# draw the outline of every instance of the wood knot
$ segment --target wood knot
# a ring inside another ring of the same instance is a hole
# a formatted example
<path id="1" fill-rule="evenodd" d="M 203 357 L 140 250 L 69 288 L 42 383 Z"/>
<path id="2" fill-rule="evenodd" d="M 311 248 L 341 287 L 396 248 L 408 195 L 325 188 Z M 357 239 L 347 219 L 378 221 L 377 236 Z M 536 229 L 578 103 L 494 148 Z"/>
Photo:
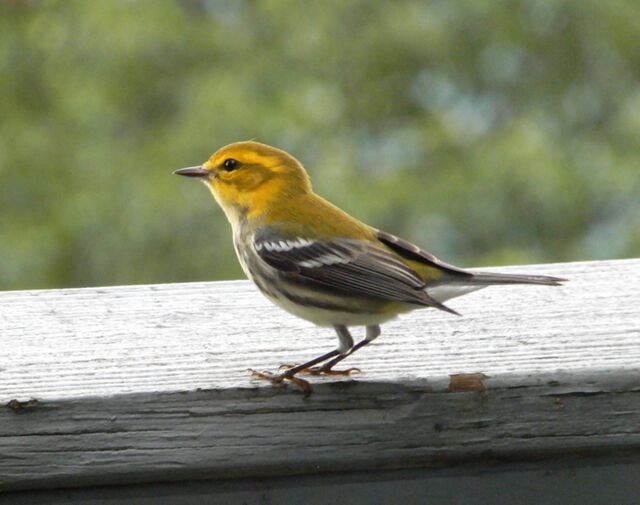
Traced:
<path id="1" fill-rule="evenodd" d="M 22 401 L 17 399 L 13 399 L 7 402 L 6 406 L 13 410 L 17 412 L 29 407 L 33 406 L 39 403 L 37 399 L 32 398 L 26 401 Z"/>
<path id="2" fill-rule="evenodd" d="M 448 388 L 449 392 L 458 391 L 479 391 L 485 389 L 483 382 L 483 380 L 489 377 L 482 373 L 462 373 L 460 374 L 453 374 L 449 376 L 450 380 Z"/>

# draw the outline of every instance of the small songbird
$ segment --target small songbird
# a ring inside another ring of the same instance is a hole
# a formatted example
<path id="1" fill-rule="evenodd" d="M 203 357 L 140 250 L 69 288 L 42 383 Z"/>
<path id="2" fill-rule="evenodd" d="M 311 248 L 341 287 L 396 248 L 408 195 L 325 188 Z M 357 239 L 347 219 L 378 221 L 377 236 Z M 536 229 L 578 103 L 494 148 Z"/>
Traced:
<path id="1" fill-rule="evenodd" d="M 491 285 L 514 284 L 558 285 L 566 279 L 546 276 L 471 272 L 445 263 L 412 243 L 362 223 L 313 192 L 308 175 L 300 162 L 284 151 L 258 142 L 246 141 L 230 144 L 218 150 L 202 165 L 175 170 L 175 174 L 199 179 L 207 185 L 231 224 L 235 249 L 243 270 L 269 300 L 294 315 L 320 326 L 333 327 L 338 335 L 338 347 L 305 363 L 275 373 L 251 371 L 253 375 L 278 384 L 288 380 L 298 385 L 308 394 L 312 391 L 308 381 L 297 377 L 298 373 L 347 375 L 355 369 L 336 371 L 334 365 L 380 336 L 380 325 L 400 314 L 427 307 L 431 307 L 458 315 L 456 311 L 442 304 L 447 300 Z M 366 326 L 365 337 L 355 345 L 349 330 L 350 326 Z"/>

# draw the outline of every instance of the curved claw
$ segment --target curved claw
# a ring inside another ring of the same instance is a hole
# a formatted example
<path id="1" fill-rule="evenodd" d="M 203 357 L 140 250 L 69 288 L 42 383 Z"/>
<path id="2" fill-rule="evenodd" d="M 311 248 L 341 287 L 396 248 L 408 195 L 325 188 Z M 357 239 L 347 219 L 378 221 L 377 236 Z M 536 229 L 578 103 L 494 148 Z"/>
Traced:
<path id="1" fill-rule="evenodd" d="M 287 375 L 287 373 L 275 374 L 267 371 L 263 372 L 259 372 L 252 369 L 247 369 L 251 376 L 257 378 L 268 381 L 277 386 L 282 386 L 284 381 L 288 381 L 296 385 L 301 388 L 304 394 L 304 398 L 308 398 L 311 394 L 313 390 L 309 382 L 293 375 Z"/>
<path id="2" fill-rule="evenodd" d="M 320 366 L 321 367 L 312 367 L 301 370 L 297 373 L 303 373 L 316 376 L 326 375 L 329 376 L 350 376 L 353 374 L 357 374 L 362 373 L 361 369 L 354 367 L 348 369 L 342 370 L 333 370 L 332 368 Z M 278 369 L 281 370 L 287 370 L 293 368 L 298 365 L 281 364 Z"/>
<path id="3" fill-rule="evenodd" d="M 268 371 L 260 372 L 249 368 L 247 370 L 250 374 L 251 377 L 253 377 L 269 381 L 275 385 L 281 385 L 284 379 L 283 378 Z"/>
<path id="4" fill-rule="evenodd" d="M 362 373 L 361 369 L 354 367 L 348 369 L 340 370 L 334 370 L 330 368 L 325 369 L 324 367 L 312 367 L 314 368 L 307 369 L 303 372 L 313 375 L 343 376 L 350 376 L 353 374 L 357 374 Z"/>

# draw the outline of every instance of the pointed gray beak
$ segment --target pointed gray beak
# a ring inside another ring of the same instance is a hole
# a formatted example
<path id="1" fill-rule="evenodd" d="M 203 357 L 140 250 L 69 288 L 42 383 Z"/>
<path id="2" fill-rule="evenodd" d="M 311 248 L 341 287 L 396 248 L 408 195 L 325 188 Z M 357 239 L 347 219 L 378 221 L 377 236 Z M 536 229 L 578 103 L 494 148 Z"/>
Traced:
<path id="1" fill-rule="evenodd" d="M 180 175 L 188 177 L 200 178 L 205 179 L 203 178 L 208 178 L 212 175 L 209 171 L 202 168 L 202 166 L 194 166 L 192 167 L 188 167 L 180 169 L 174 171 L 173 174 Z"/>

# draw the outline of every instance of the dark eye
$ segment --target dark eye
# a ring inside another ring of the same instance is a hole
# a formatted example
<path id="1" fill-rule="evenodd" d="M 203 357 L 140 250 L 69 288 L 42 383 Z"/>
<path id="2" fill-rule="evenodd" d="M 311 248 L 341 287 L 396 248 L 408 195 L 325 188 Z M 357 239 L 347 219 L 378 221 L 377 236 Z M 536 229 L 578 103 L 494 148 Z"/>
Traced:
<path id="1" fill-rule="evenodd" d="M 232 171 L 237 168 L 239 164 L 237 160 L 231 158 L 224 160 L 223 166 L 225 170 L 229 172 Z"/>

